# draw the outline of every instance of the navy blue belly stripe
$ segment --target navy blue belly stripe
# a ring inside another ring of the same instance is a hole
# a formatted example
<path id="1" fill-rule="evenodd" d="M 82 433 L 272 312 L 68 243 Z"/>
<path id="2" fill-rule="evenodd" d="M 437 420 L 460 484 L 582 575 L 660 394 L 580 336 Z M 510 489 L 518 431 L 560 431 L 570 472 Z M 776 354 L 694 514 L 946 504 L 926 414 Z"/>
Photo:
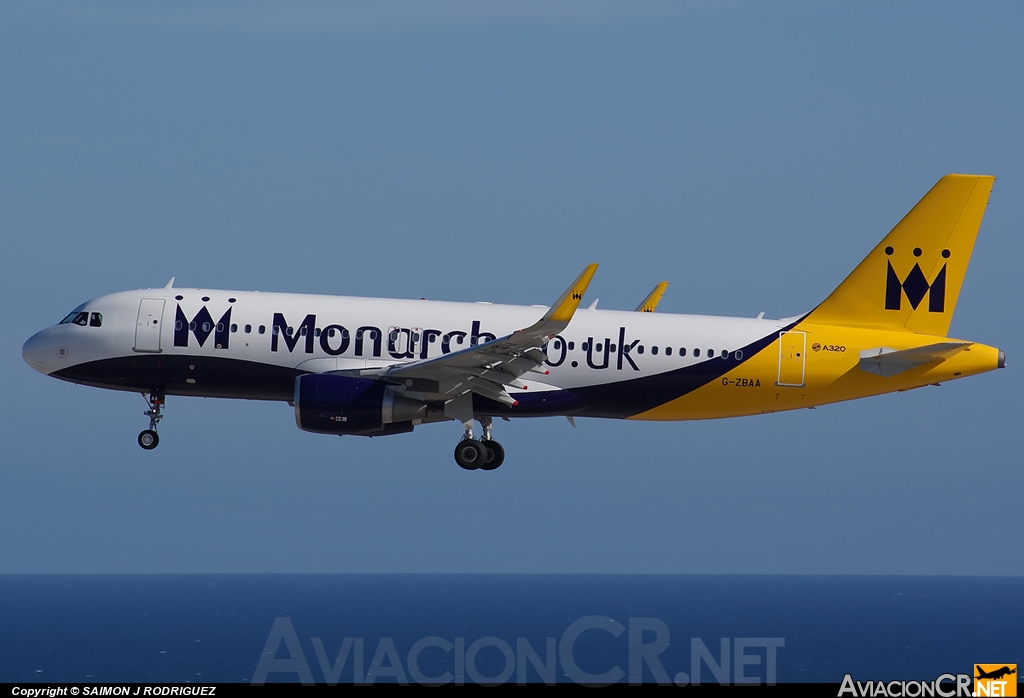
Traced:
<path id="1" fill-rule="evenodd" d="M 721 377 L 749 360 L 775 341 L 781 332 L 791 330 L 801 319 L 794 322 L 742 347 L 743 359 L 737 360 L 733 351 L 727 359 L 719 357 L 667 372 L 615 383 L 576 388 L 571 391 L 582 399 L 584 406 L 577 414 L 583 416 L 614 418 L 626 418 L 642 413 L 685 395 Z"/>
<path id="2" fill-rule="evenodd" d="M 164 390 L 168 395 L 189 395 L 210 397 L 290 401 L 293 395 L 295 378 L 305 372 L 296 369 L 224 357 L 140 354 L 135 356 L 99 360 L 76 365 L 50 375 L 70 382 L 104 388 L 137 392 L 146 392 L 155 388 Z"/>

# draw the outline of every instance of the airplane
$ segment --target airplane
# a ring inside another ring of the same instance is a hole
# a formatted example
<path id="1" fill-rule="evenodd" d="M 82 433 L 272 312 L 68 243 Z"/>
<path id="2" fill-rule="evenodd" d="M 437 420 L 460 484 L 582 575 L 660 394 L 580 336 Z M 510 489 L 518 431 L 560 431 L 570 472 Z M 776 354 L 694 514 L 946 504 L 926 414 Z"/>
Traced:
<path id="1" fill-rule="evenodd" d="M 981 679 L 995 679 L 997 680 L 1009 675 L 1016 673 L 1016 668 L 1011 669 L 1010 666 L 1002 666 L 1001 668 L 988 672 L 984 671 L 976 664 L 976 668 L 978 675 L 974 678 Z"/>
<path id="2" fill-rule="evenodd" d="M 579 307 L 598 266 L 591 263 L 549 307 L 175 288 L 173 279 L 163 288 L 121 292 L 92 299 L 24 342 L 23 358 L 35 370 L 67 382 L 143 394 L 150 426 L 138 435 L 139 446 L 149 451 L 159 445 L 158 427 L 168 395 L 282 401 L 292 405 L 298 429 L 321 434 L 379 436 L 406 433 L 423 424 L 456 420 L 464 428 L 453 457 L 466 470 L 493 470 L 504 462 L 504 449 L 493 436 L 494 419 L 562 416 L 575 426 L 576 417 L 664 421 L 720 418 L 780 412 L 921 387 L 1005 367 L 1003 350 L 946 336 L 995 177 L 953 174 L 944 176 L 823 302 L 804 314 L 782 319 L 721 317 L 653 312 L 667 284 L 662 281 L 634 312 Z"/>

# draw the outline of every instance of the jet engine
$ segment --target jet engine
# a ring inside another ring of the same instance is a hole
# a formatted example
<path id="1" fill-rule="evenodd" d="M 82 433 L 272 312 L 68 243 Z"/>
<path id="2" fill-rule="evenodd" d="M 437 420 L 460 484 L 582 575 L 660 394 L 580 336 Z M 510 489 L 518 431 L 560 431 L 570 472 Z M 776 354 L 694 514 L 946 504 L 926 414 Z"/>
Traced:
<path id="1" fill-rule="evenodd" d="M 381 381 L 349 376 L 322 374 L 306 374 L 297 378 L 295 383 L 294 406 L 297 426 L 303 430 L 316 433 L 378 436 L 409 432 L 426 417 L 426 403 L 408 398 L 396 393 L 393 387 Z"/>

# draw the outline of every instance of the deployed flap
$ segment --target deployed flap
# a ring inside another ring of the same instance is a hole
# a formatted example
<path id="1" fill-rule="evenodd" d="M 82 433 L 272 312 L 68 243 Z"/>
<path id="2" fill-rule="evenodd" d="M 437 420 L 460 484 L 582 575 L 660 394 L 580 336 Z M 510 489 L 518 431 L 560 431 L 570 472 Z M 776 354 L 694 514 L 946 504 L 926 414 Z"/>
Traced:
<path id="1" fill-rule="evenodd" d="M 880 348 L 865 350 L 860 353 L 859 369 L 885 377 L 896 375 L 917 366 L 938 361 L 943 361 L 971 346 L 972 342 L 942 342 L 900 351 L 887 348 Z"/>
<path id="2" fill-rule="evenodd" d="M 379 377 L 412 382 L 414 390 L 451 397 L 473 392 L 512 406 L 516 401 L 505 391 L 505 386 L 524 387 L 518 378 L 529 371 L 548 372 L 538 368 L 547 358 L 541 349 L 549 340 L 567 327 L 578 307 L 598 265 L 591 263 L 537 322 L 526 328 L 505 336 L 438 357 L 380 368 L 360 371 L 358 375 Z M 422 390 L 416 383 L 417 379 L 428 383 L 430 389 Z"/>
<path id="3" fill-rule="evenodd" d="M 853 271 L 839 287 L 808 316 L 807 322 L 815 323 L 893 329 L 901 328 L 918 333 L 946 336 L 994 180 L 994 176 L 951 174 L 942 178 Z"/>
<path id="4" fill-rule="evenodd" d="M 669 283 L 666 280 L 658 283 L 644 300 L 635 310 L 637 312 L 654 312 Z"/>

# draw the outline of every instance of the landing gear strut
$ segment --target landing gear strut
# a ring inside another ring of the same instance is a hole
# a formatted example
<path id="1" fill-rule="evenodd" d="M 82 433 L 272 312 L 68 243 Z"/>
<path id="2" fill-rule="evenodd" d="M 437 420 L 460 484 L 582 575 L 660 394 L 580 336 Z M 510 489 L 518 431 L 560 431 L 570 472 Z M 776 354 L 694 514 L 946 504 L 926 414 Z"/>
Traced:
<path id="1" fill-rule="evenodd" d="M 483 435 L 481 440 L 476 440 L 473 434 L 472 422 L 464 423 L 465 434 L 462 440 L 457 444 L 454 455 L 457 464 L 465 470 L 494 470 L 502 464 L 504 459 L 504 449 L 492 436 L 492 421 L 490 416 L 478 418 L 483 428 Z"/>
<path id="2" fill-rule="evenodd" d="M 138 436 L 138 445 L 145 450 L 151 450 L 156 448 L 159 443 L 159 437 L 156 430 L 159 422 L 162 418 L 161 410 L 165 402 L 165 396 L 163 391 L 152 390 L 148 398 L 143 394 L 149 408 L 143 415 L 150 417 L 150 424 L 148 429 L 142 431 Z"/>

